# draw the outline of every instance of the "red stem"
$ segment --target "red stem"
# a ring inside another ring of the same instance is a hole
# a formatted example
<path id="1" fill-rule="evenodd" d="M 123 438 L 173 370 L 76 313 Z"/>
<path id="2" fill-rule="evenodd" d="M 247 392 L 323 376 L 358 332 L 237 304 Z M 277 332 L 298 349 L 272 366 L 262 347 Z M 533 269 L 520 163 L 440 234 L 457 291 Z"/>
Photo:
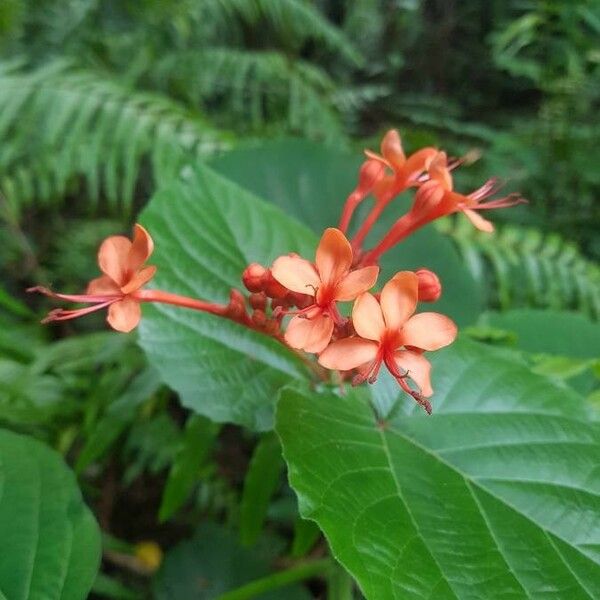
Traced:
<path id="1" fill-rule="evenodd" d="M 141 302 L 157 302 L 206 312 L 220 316 L 228 316 L 228 306 L 208 302 L 159 290 L 145 289 L 141 289 L 131 294 L 131 297 Z"/>

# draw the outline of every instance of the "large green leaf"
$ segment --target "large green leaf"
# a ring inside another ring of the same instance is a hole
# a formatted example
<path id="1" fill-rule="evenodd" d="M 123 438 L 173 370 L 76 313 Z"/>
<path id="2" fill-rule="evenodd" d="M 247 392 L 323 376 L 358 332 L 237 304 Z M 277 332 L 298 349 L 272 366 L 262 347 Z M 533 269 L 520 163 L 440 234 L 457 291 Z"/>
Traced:
<path id="1" fill-rule="evenodd" d="M 33 439 L 0 429 L 0 538 L 2 545 L 0 564 L 0 597 L 8 600 L 51 599 L 73 600 L 86 598 L 97 572 L 100 559 L 100 533 L 92 514 L 84 504 L 74 477 L 57 453 Z"/>
<path id="2" fill-rule="evenodd" d="M 590 421 L 580 396 L 552 384 L 499 352 L 471 342 L 461 342 L 434 357 L 434 416 L 428 417 L 418 408 L 384 422 L 378 419 L 359 389 L 343 397 L 285 391 L 279 403 L 276 428 L 282 440 L 291 483 L 299 495 L 302 516 L 316 520 L 328 538 L 334 554 L 357 579 L 368 599 L 564 598 L 581 599 L 600 598 L 600 440 L 598 424 Z"/>
<path id="3" fill-rule="evenodd" d="M 282 214 L 280 210 L 265 203 L 208 169 L 200 168 L 184 183 L 174 183 L 154 196 L 141 219 L 153 236 L 157 248 L 151 262 L 159 267 L 153 285 L 168 291 L 219 302 L 227 302 L 230 288 L 241 288 L 241 276 L 245 267 L 254 260 L 269 265 L 278 255 L 294 251 L 309 255 L 315 254 L 316 238 L 309 230 Z M 224 319 L 192 310 L 157 305 L 144 307 L 144 316 L 140 330 L 141 345 L 168 385 L 178 392 L 184 405 L 218 422 L 233 422 L 262 431 L 272 426 L 273 406 L 278 390 L 286 384 L 305 375 L 305 368 L 299 357 L 273 339 Z"/>
<path id="4" fill-rule="evenodd" d="M 283 139 L 230 151 L 212 162 L 214 168 L 246 188 L 278 205 L 287 213 L 306 223 L 319 235 L 327 227 L 336 226 L 345 200 L 356 184 L 358 169 L 363 159 L 360 151 L 350 154 L 305 140 Z M 384 256 L 381 266 L 383 277 L 390 277 L 399 270 L 426 267 L 438 273 L 444 285 L 444 293 L 441 300 L 434 305 L 437 311 L 446 313 L 462 325 L 472 323 L 482 310 L 482 291 L 466 268 L 451 240 L 431 226 L 408 239 Z M 376 242 L 399 216 L 409 208 L 409 199 L 402 197 L 391 204 L 370 239 L 372 243 Z M 369 204 L 368 200 L 358 215 L 364 214 Z"/>

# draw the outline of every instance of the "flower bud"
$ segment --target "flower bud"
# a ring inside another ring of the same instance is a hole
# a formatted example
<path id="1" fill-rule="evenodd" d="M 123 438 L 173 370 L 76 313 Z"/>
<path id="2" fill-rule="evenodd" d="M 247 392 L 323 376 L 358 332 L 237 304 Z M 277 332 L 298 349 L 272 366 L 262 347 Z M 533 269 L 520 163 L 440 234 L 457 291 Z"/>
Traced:
<path id="1" fill-rule="evenodd" d="M 263 290 L 265 277 L 267 274 L 267 269 L 258 263 L 252 263 L 247 266 L 243 273 L 242 278 L 245 287 L 251 292 L 259 292 Z"/>
<path id="2" fill-rule="evenodd" d="M 267 295 L 263 292 L 259 292 L 255 293 L 251 293 L 249 297 L 249 302 L 252 308 L 264 311 L 266 307 L 267 303 Z"/>
<path id="3" fill-rule="evenodd" d="M 442 288 L 441 283 L 437 275 L 433 272 L 427 269 L 418 269 L 416 273 L 418 280 L 418 300 L 424 302 L 434 302 L 438 300 L 442 293 Z"/>
<path id="4" fill-rule="evenodd" d="M 270 270 L 267 270 L 263 285 L 264 293 L 270 298 L 284 298 L 288 294 L 288 290 L 274 278 Z"/>
<path id="5" fill-rule="evenodd" d="M 227 309 L 227 313 L 230 318 L 237 319 L 241 318 L 246 312 L 246 308 L 245 299 L 242 293 L 238 290 L 232 289 L 230 293 L 230 298 L 229 303 Z"/>
<path id="6" fill-rule="evenodd" d="M 385 174 L 385 165 L 381 162 L 370 158 L 363 163 L 359 171 L 358 183 L 354 193 L 360 196 L 361 198 L 369 194 L 376 184 L 384 178 Z"/>
<path id="7" fill-rule="evenodd" d="M 252 312 L 251 318 L 254 325 L 260 328 L 264 327 L 266 323 L 267 319 L 266 315 L 264 311 L 259 309 L 257 309 Z"/>

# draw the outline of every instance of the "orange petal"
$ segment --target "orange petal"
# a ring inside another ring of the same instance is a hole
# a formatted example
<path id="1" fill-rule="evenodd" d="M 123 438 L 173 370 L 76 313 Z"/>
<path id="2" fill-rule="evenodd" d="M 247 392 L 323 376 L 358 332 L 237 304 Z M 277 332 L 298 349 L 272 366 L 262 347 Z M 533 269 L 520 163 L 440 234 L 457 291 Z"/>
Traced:
<path id="1" fill-rule="evenodd" d="M 351 245 L 340 230 L 333 228 L 327 228 L 323 234 L 319 243 L 316 253 L 316 264 L 321 281 L 326 285 L 330 284 L 334 285 L 348 272 L 351 266 L 353 255 Z"/>
<path id="2" fill-rule="evenodd" d="M 378 341 L 382 338 L 385 330 L 385 325 L 381 308 L 379 304 L 373 295 L 369 293 L 365 293 L 358 297 L 354 304 L 352 314 L 353 324 L 356 331 L 362 338 Z"/>
<path id="3" fill-rule="evenodd" d="M 103 275 L 90 281 L 87 287 L 86 294 L 93 295 L 120 295 L 121 291 L 118 285 L 107 275 Z"/>
<path id="4" fill-rule="evenodd" d="M 121 292 L 125 294 L 129 294 L 135 291 L 141 287 L 151 279 L 154 275 L 157 269 L 156 266 L 148 266 L 138 271 L 135 275 L 125 286 L 121 287 Z"/>
<path id="5" fill-rule="evenodd" d="M 340 281 L 335 291 L 335 300 L 340 301 L 350 301 L 355 299 L 356 297 L 372 288 L 376 283 L 379 272 L 379 267 L 375 266 L 369 266 L 351 272 Z"/>
<path id="6" fill-rule="evenodd" d="M 409 156 L 403 166 L 402 170 L 406 177 L 410 179 L 427 169 L 439 151 L 432 147 L 427 147 L 419 150 Z"/>
<path id="7" fill-rule="evenodd" d="M 447 156 L 445 152 L 438 152 L 436 156 L 431 161 L 428 168 L 428 171 L 430 179 L 438 182 L 445 190 L 450 191 L 453 189 L 453 183 L 451 174 L 447 164 Z"/>
<path id="8" fill-rule="evenodd" d="M 439 349 L 452 343 L 455 339 L 457 335 L 457 328 L 454 322 L 446 316 L 433 312 L 425 312 L 413 316 L 405 323 L 402 329 L 402 345 L 415 347 L 430 351 Z"/>
<path id="9" fill-rule="evenodd" d="M 395 362 L 401 371 L 408 371 L 408 375 L 417 385 L 421 394 L 425 397 L 430 397 L 433 393 L 430 378 L 431 365 L 428 360 L 418 353 L 409 351 L 396 351 L 394 355 Z"/>
<path id="10" fill-rule="evenodd" d="M 98 263 L 102 272 L 107 275 L 120 286 L 124 284 L 128 269 L 127 264 L 129 252 L 132 244 L 130 240 L 123 236 L 111 236 L 103 241 L 98 252 Z"/>
<path id="11" fill-rule="evenodd" d="M 321 284 L 318 274 L 313 264 L 306 260 L 296 256 L 283 256 L 276 259 L 271 270 L 273 276 L 281 285 L 290 290 L 298 293 L 314 295 L 316 290 Z"/>
<path id="12" fill-rule="evenodd" d="M 284 336 L 286 341 L 290 347 L 303 350 L 307 352 L 318 353 L 324 350 L 327 346 L 331 338 L 333 332 L 334 324 L 332 319 L 318 311 L 317 315 L 310 318 L 305 318 L 302 316 L 296 316 L 292 318 L 288 325 Z"/>
<path id="13" fill-rule="evenodd" d="M 416 309 L 418 297 L 418 277 L 414 272 L 408 271 L 403 271 L 396 274 L 384 287 L 382 291 L 380 301 L 385 321 L 386 327 L 391 330 L 399 330 Z"/>
<path id="14" fill-rule="evenodd" d="M 135 224 L 134 229 L 134 236 L 127 259 L 127 266 L 132 271 L 136 271 L 143 265 L 153 252 L 154 246 L 152 238 L 145 228 L 138 224 Z"/>
<path id="15" fill-rule="evenodd" d="M 492 233 L 494 230 L 494 225 L 489 221 L 484 218 L 475 211 L 468 209 L 464 209 L 463 212 L 468 218 L 471 222 L 478 230 L 488 233 Z"/>
<path id="16" fill-rule="evenodd" d="M 363 364 L 375 360 L 379 346 L 377 342 L 356 337 L 342 339 L 332 343 L 319 355 L 319 363 L 326 368 L 344 371 L 353 369 Z"/>
<path id="17" fill-rule="evenodd" d="M 127 297 L 110 305 L 108 311 L 107 321 L 112 328 L 118 331 L 127 333 L 133 330 L 139 323 L 141 316 L 141 310 L 139 302 Z"/>
<path id="18" fill-rule="evenodd" d="M 386 133 L 381 143 L 381 152 L 383 156 L 393 167 L 397 171 L 401 169 L 405 162 L 406 158 L 403 150 L 400 136 L 397 130 L 392 129 Z"/>

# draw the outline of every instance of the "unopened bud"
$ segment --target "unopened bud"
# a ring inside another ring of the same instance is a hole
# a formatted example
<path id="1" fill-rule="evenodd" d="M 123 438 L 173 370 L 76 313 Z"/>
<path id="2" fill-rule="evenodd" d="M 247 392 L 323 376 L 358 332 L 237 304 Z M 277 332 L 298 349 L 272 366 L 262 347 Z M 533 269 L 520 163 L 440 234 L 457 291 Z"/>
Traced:
<path id="1" fill-rule="evenodd" d="M 249 299 L 250 306 L 254 309 L 265 310 L 267 303 L 267 295 L 263 292 L 254 293 L 250 294 Z"/>
<path id="2" fill-rule="evenodd" d="M 270 298 L 284 298 L 288 293 L 288 289 L 278 282 L 273 276 L 270 270 L 268 270 L 265 279 L 263 286 L 264 291 L 266 295 Z"/>
<path id="3" fill-rule="evenodd" d="M 370 193 L 379 181 L 383 179 L 385 175 L 385 165 L 380 161 L 372 159 L 367 159 L 362 165 L 359 172 L 358 183 L 354 193 L 358 195 L 362 198 Z"/>
<path id="4" fill-rule="evenodd" d="M 230 293 L 230 298 L 227 312 L 230 317 L 235 319 L 240 318 L 246 313 L 245 299 L 243 295 L 240 291 L 236 289 L 232 289 Z"/>
<path id="5" fill-rule="evenodd" d="M 416 273 L 418 280 L 418 300 L 424 302 L 434 302 L 438 300 L 442 293 L 442 285 L 437 275 L 433 272 L 427 269 L 418 269 Z"/>
<path id="6" fill-rule="evenodd" d="M 262 310 L 258 310 L 258 309 L 253 311 L 251 318 L 253 323 L 258 327 L 263 327 L 265 324 L 267 320 L 266 313 Z"/>
<path id="7" fill-rule="evenodd" d="M 263 290 L 264 282 L 268 270 L 263 266 L 257 263 L 252 263 L 247 266 L 243 273 L 242 278 L 245 287 L 251 292 L 259 292 Z"/>

